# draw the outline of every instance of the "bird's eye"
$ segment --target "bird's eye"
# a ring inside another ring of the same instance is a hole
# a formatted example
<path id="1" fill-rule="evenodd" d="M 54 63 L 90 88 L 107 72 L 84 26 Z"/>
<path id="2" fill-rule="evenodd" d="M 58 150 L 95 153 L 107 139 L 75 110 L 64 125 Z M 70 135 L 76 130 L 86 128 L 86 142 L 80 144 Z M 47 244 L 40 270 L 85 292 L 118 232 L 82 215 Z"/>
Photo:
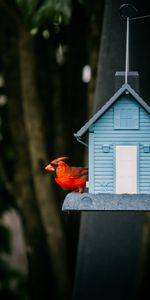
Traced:
<path id="1" fill-rule="evenodd" d="M 55 168 L 58 166 L 58 163 L 51 163 L 51 166 Z"/>
<path id="2" fill-rule="evenodd" d="M 55 166 L 55 164 L 51 163 L 51 166 Z"/>

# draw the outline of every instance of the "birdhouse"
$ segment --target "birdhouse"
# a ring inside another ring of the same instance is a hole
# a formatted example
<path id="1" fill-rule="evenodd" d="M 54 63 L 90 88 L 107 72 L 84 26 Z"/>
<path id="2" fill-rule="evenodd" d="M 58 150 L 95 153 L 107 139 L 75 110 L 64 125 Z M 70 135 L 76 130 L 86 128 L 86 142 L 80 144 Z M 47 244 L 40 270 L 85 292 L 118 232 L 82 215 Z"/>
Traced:
<path id="1" fill-rule="evenodd" d="M 150 108 L 142 98 L 133 90 L 129 84 L 124 84 L 107 102 L 75 135 L 80 139 L 88 132 L 89 136 L 89 192 L 94 194 L 99 193 L 111 193 L 120 194 L 124 193 L 135 194 L 140 194 L 145 193 L 150 194 Z"/>
<path id="2" fill-rule="evenodd" d="M 138 72 L 129 72 L 129 20 L 134 20 L 137 18 L 124 18 L 121 11 L 130 4 L 123 4 L 120 11 L 122 17 L 126 20 L 126 49 L 125 66 L 124 79 L 124 83 L 120 85 L 121 72 L 118 72 L 118 88 L 112 97 L 106 101 L 105 105 L 98 110 L 92 117 L 78 132 L 74 134 L 78 141 L 85 144 L 82 140 L 86 134 L 89 138 L 88 146 L 89 174 L 89 188 L 88 193 L 80 194 L 74 193 L 67 195 L 63 205 L 63 210 L 105 210 L 136 211 L 150 211 L 150 107 L 139 95 L 137 91 L 138 83 L 137 85 Z"/>
<path id="3" fill-rule="evenodd" d="M 88 135 L 89 181 L 89 193 L 79 194 L 81 195 L 69 196 L 67 205 L 73 205 L 74 209 L 97 210 L 150 210 L 150 107 L 128 83 L 124 83 L 97 113 L 95 113 L 92 117 L 75 135 L 78 141 L 82 141 L 83 137 Z M 72 202 L 69 201 L 71 197 Z"/>

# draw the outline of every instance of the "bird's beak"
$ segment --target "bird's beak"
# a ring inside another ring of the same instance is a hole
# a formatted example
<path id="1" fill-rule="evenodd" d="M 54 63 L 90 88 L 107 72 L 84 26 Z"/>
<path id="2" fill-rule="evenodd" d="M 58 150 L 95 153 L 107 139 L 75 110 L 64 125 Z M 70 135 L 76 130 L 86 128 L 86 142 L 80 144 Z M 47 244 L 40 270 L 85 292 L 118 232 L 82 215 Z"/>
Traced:
<path id="1" fill-rule="evenodd" d="M 55 171 L 54 167 L 50 164 L 46 166 L 45 169 L 47 171 Z"/>

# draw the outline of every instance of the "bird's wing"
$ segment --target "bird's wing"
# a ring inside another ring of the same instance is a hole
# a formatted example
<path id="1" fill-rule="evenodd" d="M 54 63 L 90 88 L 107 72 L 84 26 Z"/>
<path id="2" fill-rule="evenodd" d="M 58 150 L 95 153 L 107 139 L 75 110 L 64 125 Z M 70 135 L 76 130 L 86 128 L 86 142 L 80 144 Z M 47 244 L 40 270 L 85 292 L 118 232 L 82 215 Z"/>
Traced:
<path id="1" fill-rule="evenodd" d="M 83 176 L 87 176 L 88 174 L 88 168 L 78 167 L 70 167 L 70 169 L 68 171 L 67 177 L 70 178 L 78 178 Z"/>

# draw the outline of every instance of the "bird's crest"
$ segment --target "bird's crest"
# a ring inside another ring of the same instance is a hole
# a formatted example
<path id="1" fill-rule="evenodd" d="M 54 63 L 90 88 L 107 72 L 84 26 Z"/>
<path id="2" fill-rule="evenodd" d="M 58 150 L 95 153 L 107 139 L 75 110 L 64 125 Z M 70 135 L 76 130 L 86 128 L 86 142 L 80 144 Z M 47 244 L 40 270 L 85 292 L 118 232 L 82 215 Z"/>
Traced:
<path id="1" fill-rule="evenodd" d="M 51 164 L 56 164 L 60 161 L 62 161 L 70 158 L 68 157 L 60 157 L 56 159 L 51 162 Z"/>

